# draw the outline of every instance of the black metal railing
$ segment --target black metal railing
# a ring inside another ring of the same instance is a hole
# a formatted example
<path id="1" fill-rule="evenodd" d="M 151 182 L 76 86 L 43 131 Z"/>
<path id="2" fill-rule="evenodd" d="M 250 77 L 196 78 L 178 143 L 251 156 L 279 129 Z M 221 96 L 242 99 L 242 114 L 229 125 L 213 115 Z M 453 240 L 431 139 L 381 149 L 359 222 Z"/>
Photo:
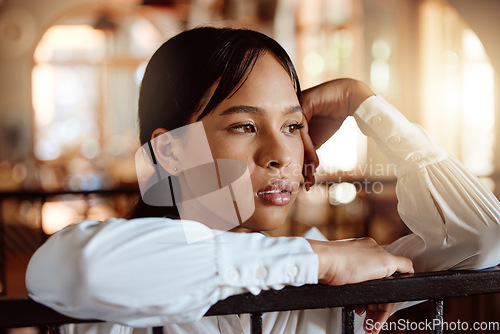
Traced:
<path id="1" fill-rule="evenodd" d="M 16 240 L 24 242 L 29 245 L 23 248 L 32 248 L 30 255 L 48 237 L 42 230 L 42 207 L 44 203 L 54 201 L 64 202 L 65 200 L 56 199 L 61 196 L 70 196 L 71 200 L 75 197 L 81 197 L 86 203 L 94 196 L 101 198 L 110 198 L 113 196 L 126 196 L 131 198 L 139 195 L 139 189 L 135 187 L 119 188 L 106 190 L 74 191 L 65 190 L 48 192 L 31 191 L 21 190 L 23 191 L 0 192 L 0 296 L 8 295 L 6 280 L 6 270 L 5 266 L 6 260 L 6 247 L 8 239 L 6 225 L 4 220 L 7 219 L 4 215 L 3 210 L 3 202 L 6 200 L 15 200 L 19 202 L 28 201 L 37 203 L 39 212 L 36 216 L 37 220 L 36 224 L 38 229 L 37 237 L 30 232 L 24 239 L 17 236 Z"/>
<path id="2" fill-rule="evenodd" d="M 398 275 L 388 278 L 341 286 L 307 285 L 300 287 L 287 287 L 281 290 L 267 290 L 256 296 L 249 293 L 230 297 L 217 303 L 209 309 L 205 316 L 210 316 L 247 313 L 251 314 L 252 333 L 262 333 L 262 315 L 267 312 L 325 308 L 342 307 L 343 333 L 354 333 L 354 308 L 358 305 L 363 305 L 407 301 L 430 300 L 433 306 L 432 319 L 433 323 L 443 323 L 443 300 L 452 297 L 500 293 L 500 268 L 496 267 L 491 269 L 472 271 L 451 271 Z M 98 322 L 100 320 L 88 319 L 76 319 L 64 316 L 49 308 L 27 298 L 16 299 L 0 298 L 0 328 L 39 327 L 47 327 L 50 333 L 59 333 L 59 327 L 64 324 Z M 430 333 L 442 334 L 442 328 L 437 326 Z M 154 328 L 153 333 L 162 333 L 162 327 Z"/>

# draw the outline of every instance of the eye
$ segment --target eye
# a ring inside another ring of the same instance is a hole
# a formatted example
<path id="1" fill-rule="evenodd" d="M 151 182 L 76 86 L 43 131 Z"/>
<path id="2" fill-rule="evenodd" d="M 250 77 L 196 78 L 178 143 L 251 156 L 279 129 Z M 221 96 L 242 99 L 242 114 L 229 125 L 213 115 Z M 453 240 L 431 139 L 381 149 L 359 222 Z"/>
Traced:
<path id="1" fill-rule="evenodd" d="M 303 128 L 304 128 L 304 124 L 300 123 L 292 123 L 294 124 L 289 124 L 284 127 L 284 132 L 286 133 L 293 134 L 295 133 L 299 130 Z"/>
<path id="2" fill-rule="evenodd" d="M 247 124 L 240 124 L 230 127 L 229 131 L 234 132 L 241 133 L 245 134 L 254 133 L 256 132 L 256 128 L 254 124 L 250 123 L 245 123 Z"/>

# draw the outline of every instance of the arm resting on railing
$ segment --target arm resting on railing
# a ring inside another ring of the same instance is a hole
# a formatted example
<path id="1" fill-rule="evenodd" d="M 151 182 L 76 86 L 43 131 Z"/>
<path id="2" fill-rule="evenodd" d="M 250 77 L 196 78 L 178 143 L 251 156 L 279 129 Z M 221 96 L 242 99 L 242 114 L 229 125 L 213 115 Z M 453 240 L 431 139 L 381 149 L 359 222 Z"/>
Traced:
<path id="1" fill-rule="evenodd" d="M 325 308 L 430 299 L 434 300 L 443 298 L 483 294 L 500 293 L 500 268 L 493 268 L 479 271 L 447 271 L 395 276 L 388 278 L 341 286 L 307 285 L 300 287 L 287 287 L 281 290 L 269 290 L 261 292 L 258 296 L 249 293 L 233 296 L 218 302 L 209 309 L 205 316 L 308 309 Z M 88 319 L 78 319 L 65 316 L 28 298 L 15 299 L 4 298 L 0 300 L 0 311 L 1 317 L 0 328 L 8 328 L 66 324 L 71 323 L 96 322 L 100 320 Z"/>

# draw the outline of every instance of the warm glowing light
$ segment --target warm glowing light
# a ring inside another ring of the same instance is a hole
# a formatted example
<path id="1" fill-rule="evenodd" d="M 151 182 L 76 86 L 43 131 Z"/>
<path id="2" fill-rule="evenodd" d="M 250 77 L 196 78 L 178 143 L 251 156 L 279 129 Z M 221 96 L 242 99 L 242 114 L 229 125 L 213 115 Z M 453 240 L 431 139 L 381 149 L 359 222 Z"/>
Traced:
<path id="1" fill-rule="evenodd" d="M 421 83 L 423 124 L 435 140 L 448 151 L 459 158 L 472 173 L 481 176 L 489 176 L 493 171 L 493 150 L 495 143 L 495 104 L 494 82 L 495 74 L 493 68 L 480 39 L 467 25 L 453 8 L 427 0 L 422 7 L 421 56 L 422 63 L 420 64 L 422 79 Z"/>
<path id="2" fill-rule="evenodd" d="M 390 80 L 390 68 L 388 63 L 384 61 L 380 60 L 374 60 L 371 65 L 370 70 L 370 82 L 373 89 L 377 92 L 382 92 L 380 93 L 386 92 L 389 86 Z"/>
<path id="3" fill-rule="evenodd" d="M 343 25 L 352 17 L 353 13 L 353 6 L 351 1 L 347 0 L 328 0 L 323 2 L 324 10 L 322 14 L 324 15 L 326 21 L 330 24 L 338 26 Z"/>
<path id="4" fill-rule="evenodd" d="M 88 159 L 93 159 L 97 157 L 99 155 L 100 151 L 100 146 L 98 140 L 94 138 L 85 138 L 81 146 L 81 151 L 82 155 Z"/>
<path id="5" fill-rule="evenodd" d="M 443 54 L 444 64 L 446 69 L 450 70 L 454 70 L 458 68 L 459 62 L 459 58 L 456 52 L 450 50 L 446 50 Z"/>
<path id="6" fill-rule="evenodd" d="M 47 202 L 43 204 L 41 212 L 42 214 L 42 228 L 45 234 L 50 235 L 73 223 L 83 220 L 82 211 L 83 213 L 87 205 L 84 200 L 71 200 L 73 201 L 55 202 Z"/>
<path id="7" fill-rule="evenodd" d="M 464 119 L 467 124 L 474 127 L 489 127 L 494 121 L 494 115 L 491 111 L 494 107 L 494 102 L 492 98 L 494 85 L 494 72 L 491 64 L 484 62 L 465 65 L 463 73 L 463 84 L 465 89 L 464 104 L 465 102 L 464 115 Z"/>
<path id="8" fill-rule="evenodd" d="M 333 44 L 337 54 L 341 57 L 348 57 L 350 56 L 355 43 L 354 37 L 350 30 L 342 29 L 335 32 L 333 36 Z"/>
<path id="9" fill-rule="evenodd" d="M 385 40 L 380 38 L 375 40 L 372 44 L 372 55 L 374 59 L 371 64 L 370 69 L 370 83 L 372 87 L 376 92 L 383 93 L 387 92 L 390 82 L 390 67 L 388 61 L 391 53 L 391 49 L 390 44 Z"/>
<path id="10" fill-rule="evenodd" d="M 377 39 L 373 42 L 372 47 L 372 54 L 374 59 L 387 61 L 389 58 L 391 53 L 391 49 L 390 45 L 386 40 L 382 39 Z"/>
<path id="11" fill-rule="evenodd" d="M 319 54 L 315 53 L 311 53 L 307 54 L 304 58 L 303 64 L 306 71 L 311 74 L 320 74 L 323 70 L 325 65 L 323 59 Z"/>
<path id="12" fill-rule="evenodd" d="M 53 101 L 54 95 L 54 74 L 51 66 L 41 65 L 34 67 L 32 74 L 33 86 L 37 88 L 33 90 L 33 105 L 35 113 L 35 120 L 38 126 L 44 126 L 50 124 L 54 117 L 54 105 Z"/>
<path id="13" fill-rule="evenodd" d="M 147 64 L 146 60 L 145 62 L 142 62 L 137 68 L 134 75 L 134 80 L 137 86 L 140 87 L 142 80 L 144 76 L 147 65 Z"/>
<path id="14" fill-rule="evenodd" d="M 358 152 L 366 152 L 366 138 L 361 135 L 354 118 L 350 117 L 345 120 L 342 126 L 335 134 L 335 135 L 322 145 L 321 148 L 317 151 L 320 161 L 318 172 L 322 172 L 333 173 L 337 171 L 345 171 L 354 170 L 359 161 Z"/>
<path id="15" fill-rule="evenodd" d="M 52 140 L 41 140 L 34 146 L 34 153 L 36 157 L 40 160 L 44 161 L 48 161 L 56 159 L 61 155 L 61 145 L 58 141 Z"/>
<path id="16" fill-rule="evenodd" d="M 472 30 L 468 29 L 464 31 L 462 40 L 464 53 L 469 59 L 473 60 L 477 60 L 482 61 L 486 56 L 486 54 L 483 46 L 480 40 Z"/>
<path id="17" fill-rule="evenodd" d="M 492 66 L 488 59 L 481 42 L 477 36 L 470 30 L 465 30 L 463 36 L 463 49 L 466 61 L 462 73 L 462 79 L 464 92 L 463 97 L 463 109 L 462 118 L 465 129 L 461 137 L 462 143 L 462 160 L 471 171 L 477 175 L 489 175 L 494 171 L 493 162 L 494 126 L 495 121 L 494 112 L 494 71 Z"/>
<path id="18" fill-rule="evenodd" d="M 329 188 L 329 200 L 330 204 L 334 205 L 345 204 L 352 202 L 356 197 L 356 192 L 357 194 L 356 187 L 351 183 L 343 182 L 341 183 L 332 184 Z"/>
<path id="19" fill-rule="evenodd" d="M 131 25 L 131 41 L 132 47 L 130 48 L 130 52 L 139 57 L 149 57 L 155 50 L 163 40 L 162 36 L 158 31 L 148 20 L 143 19 L 139 19 Z"/>
<path id="20" fill-rule="evenodd" d="M 35 51 L 34 58 L 36 63 L 49 62 L 54 56 L 54 52 L 57 50 L 73 50 L 78 49 L 85 50 L 92 49 L 95 57 L 100 58 L 104 56 L 102 47 L 105 42 L 105 37 L 104 32 L 93 28 L 89 25 L 56 25 L 48 29 L 43 36 Z"/>

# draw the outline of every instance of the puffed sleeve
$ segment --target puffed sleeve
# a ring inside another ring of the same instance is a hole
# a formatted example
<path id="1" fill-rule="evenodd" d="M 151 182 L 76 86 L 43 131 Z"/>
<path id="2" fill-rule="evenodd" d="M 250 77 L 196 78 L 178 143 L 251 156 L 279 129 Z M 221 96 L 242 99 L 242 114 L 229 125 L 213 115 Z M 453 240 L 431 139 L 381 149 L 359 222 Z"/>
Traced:
<path id="1" fill-rule="evenodd" d="M 201 318 L 212 305 L 228 296 L 249 291 L 256 294 L 264 289 L 279 288 L 288 285 L 317 284 L 318 258 L 304 238 L 266 237 L 258 233 L 239 233 L 225 232 L 195 243 L 186 243 L 185 238 L 186 228 L 191 233 L 214 233 L 198 222 L 174 220 L 166 218 L 142 218 L 133 220 L 113 219 L 104 222 L 88 221 L 70 226 L 54 234 L 36 252 L 30 261 L 26 275 L 26 284 L 31 298 L 69 316 L 81 318 L 92 318 L 137 327 L 156 326 L 164 324 L 193 321 Z"/>
<path id="2" fill-rule="evenodd" d="M 372 96 L 363 102 L 354 115 L 358 125 L 364 134 L 374 139 L 378 147 L 396 167 L 398 207 L 399 215 L 413 233 L 399 239 L 387 247 L 389 252 L 411 258 L 417 271 L 426 271 L 452 269 L 479 269 L 497 265 L 500 260 L 500 204 L 497 198 L 473 175 L 457 159 L 450 155 L 434 142 L 421 127 L 408 121 L 399 111 L 379 96 Z"/>

